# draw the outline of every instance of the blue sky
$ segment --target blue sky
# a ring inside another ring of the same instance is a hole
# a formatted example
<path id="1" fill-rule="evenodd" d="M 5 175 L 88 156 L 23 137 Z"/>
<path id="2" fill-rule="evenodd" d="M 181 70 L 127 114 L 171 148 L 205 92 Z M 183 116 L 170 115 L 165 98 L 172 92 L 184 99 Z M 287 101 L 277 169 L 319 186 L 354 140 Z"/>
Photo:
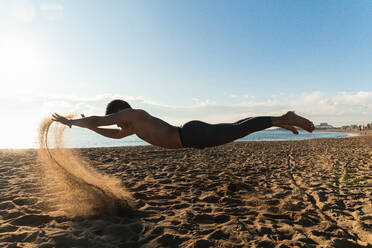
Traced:
<path id="1" fill-rule="evenodd" d="M 316 122 L 328 122 L 334 125 L 372 122 L 372 23 L 372 1 L 221 1 L 167 1 L 163 0 L 133 1 L 79 1 L 65 0 L 21 1 L 2 0 L 0 4 L 0 81 L 4 89 L 0 93 L 0 110 L 7 118 L 2 124 L 2 131 L 17 127 L 18 139 L 9 137 L 16 143 L 33 133 L 41 119 L 53 112 L 70 113 L 102 114 L 106 103 L 113 98 L 126 98 L 134 107 L 142 108 L 176 125 L 191 119 L 201 119 L 212 122 L 232 121 L 242 117 L 255 115 L 280 114 L 289 109 L 295 110 Z"/>

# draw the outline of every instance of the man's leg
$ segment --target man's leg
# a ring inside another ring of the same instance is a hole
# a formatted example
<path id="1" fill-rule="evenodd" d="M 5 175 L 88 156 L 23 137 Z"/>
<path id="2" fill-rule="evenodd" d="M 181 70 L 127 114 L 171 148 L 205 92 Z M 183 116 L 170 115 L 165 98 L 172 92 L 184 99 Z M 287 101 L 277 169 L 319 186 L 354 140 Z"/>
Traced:
<path id="1" fill-rule="evenodd" d="M 293 132 L 294 134 L 298 134 L 298 133 L 297 129 L 293 126 L 297 126 L 307 131 L 311 132 L 315 129 L 313 123 L 306 119 L 302 117 L 297 115 L 294 112 L 290 111 L 284 115 L 277 117 L 271 117 L 272 121 L 272 126 L 280 127 L 288 130 Z M 235 122 L 235 124 L 239 124 L 251 119 L 255 117 L 249 117 Z"/>
<path id="2" fill-rule="evenodd" d="M 238 124 L 250 119 L 255 118 L 253 117 L 247 117 L 249 118 L 245 118 L 240 120 L 234 123 Z"/>
<path id="3" fill-rule="evenodd" d="M 251 133 L 266 129 L 272 126 L 272 122 L 271 117 L 255 117 L 251 118 L 247 118 L 234 123 L 210 124 L 199 121 L 192 121 L 185 124 L 183 126 L 181 129 L 181 134 L 183 142 L 183 147 L 189 147 L 202 149 L 202 148 L 222 145 L 243 137 Z"/>
<path id="4" fill-rule="evenodd" d="M 314 130 L 314 126 L 312 122 L 302 117 L 297 115 L 294 112 L 290 111 L 284 115 L 277 117 L 270 117 L 272 120 L 272 126 L 280 127 L 291 131 L 295 134 L 298 134 L 298 132 L 294 126 L 300 127 L 301 128 L 307 131 L 311 132 Z M 253 117 L 249 117 L 243 119 L 236 122 L 234 123 L 239 124 L 250 119 L 255 118 Z"/>
<path id="5" fill-rule="evenodd" d="M 247 118 L 234 123 L 215 124 L 213 125 L 198 121 L 192 121 L 185 124 L 181 130 L 182 136 L 184 143 L 184 147 L 204 148 L 207 147 L 222 145 L 243 137 L 251 133 L 263 130 L 273 126 L 281 127 L 290 130 L 294 133 L 298 133 L 294 126 L 296 126 L 310 132 L 314 131 L 314 126 L 312 122 L 302 117 L 297 115 L 293 112 L 289 112 L 284 115 L 277 117 L 259 117 Z"/>

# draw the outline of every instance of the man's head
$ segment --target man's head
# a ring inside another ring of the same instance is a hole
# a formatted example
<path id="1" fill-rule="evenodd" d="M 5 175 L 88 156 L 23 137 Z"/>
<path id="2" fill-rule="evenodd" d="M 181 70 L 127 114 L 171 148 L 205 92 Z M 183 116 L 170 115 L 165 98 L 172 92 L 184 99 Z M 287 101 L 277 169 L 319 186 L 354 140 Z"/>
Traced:
<path id="1" fill-rule="evenodd" d="M 126 101 L 118 99 L 114 100 L 112 100 L 112 101 L 108 103 L 106 108 L 105 115 L 107 115 L 118 112 L 119 111 L 129 108 L 131 108 L 131 107 Z"/>

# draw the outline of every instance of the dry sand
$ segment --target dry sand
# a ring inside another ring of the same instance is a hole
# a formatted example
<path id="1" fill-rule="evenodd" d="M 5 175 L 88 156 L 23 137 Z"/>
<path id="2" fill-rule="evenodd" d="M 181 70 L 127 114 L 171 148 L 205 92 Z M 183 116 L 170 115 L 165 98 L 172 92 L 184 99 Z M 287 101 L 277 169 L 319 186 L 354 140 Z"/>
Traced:
<path id="1" fill-rule="evenodd" d="M 55 188 L 42 180 L 45 176 L 35 150 L 0 150 L 0 247 L 283 247 L 372 247 L 372 136 L 363 136 L 344 139 L 325 139 L 302 141 L 270 142 L 242 142 L 201 150 L 188 149 L 168 150 L 149 146 L 137 147 L 74 149 L 80 156 L 88 160 L 91 166 L 104 173 L 118 178 L 137 201 L 137 209 L 123 214 L 102 213 L 91 217 L 69 217 L 58 211 L 61 206 L 54 200 L 60 197 L 63 189 Z"/>

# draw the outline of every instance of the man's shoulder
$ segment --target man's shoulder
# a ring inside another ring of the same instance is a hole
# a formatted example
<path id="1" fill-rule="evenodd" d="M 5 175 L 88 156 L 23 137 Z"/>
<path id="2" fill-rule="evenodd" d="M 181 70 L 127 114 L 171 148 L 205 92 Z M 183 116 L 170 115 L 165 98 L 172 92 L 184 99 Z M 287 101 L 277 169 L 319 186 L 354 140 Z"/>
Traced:
<path id="1" fill-rule="evenodd" d="M 152 116 L 146 111 L 142 109 L 134 109 L 133 108 L 135 117 L 140 118 L 147 118 Z"/>
<path id="2" fill-rule="evenodd" d="M 119 112 L 117 113 L 120 113 L 118 114 L 128 119 L 134 120 L 132 119 L 137 119 L 150 116 L 145 110 L 139 109 L 134 109 L 130 108 L 132 109 L 126 109 Z"/>
<path id="3" fill-rule="evenodd" d="M 121 110 L 117 112 L 118 115 L 122 115 L 135 114 L 139 114 L 143 112 L 145 110 L 138 109 L 126 108 L 128 109 Z"/>
<path id="4" fill-rule="evenodd" d="M 132 115 L 140 116 L 149 115 L 145 110 L 141 109 L 130 109 L 129 108 L 128 113 L 134 114 Z"/>

